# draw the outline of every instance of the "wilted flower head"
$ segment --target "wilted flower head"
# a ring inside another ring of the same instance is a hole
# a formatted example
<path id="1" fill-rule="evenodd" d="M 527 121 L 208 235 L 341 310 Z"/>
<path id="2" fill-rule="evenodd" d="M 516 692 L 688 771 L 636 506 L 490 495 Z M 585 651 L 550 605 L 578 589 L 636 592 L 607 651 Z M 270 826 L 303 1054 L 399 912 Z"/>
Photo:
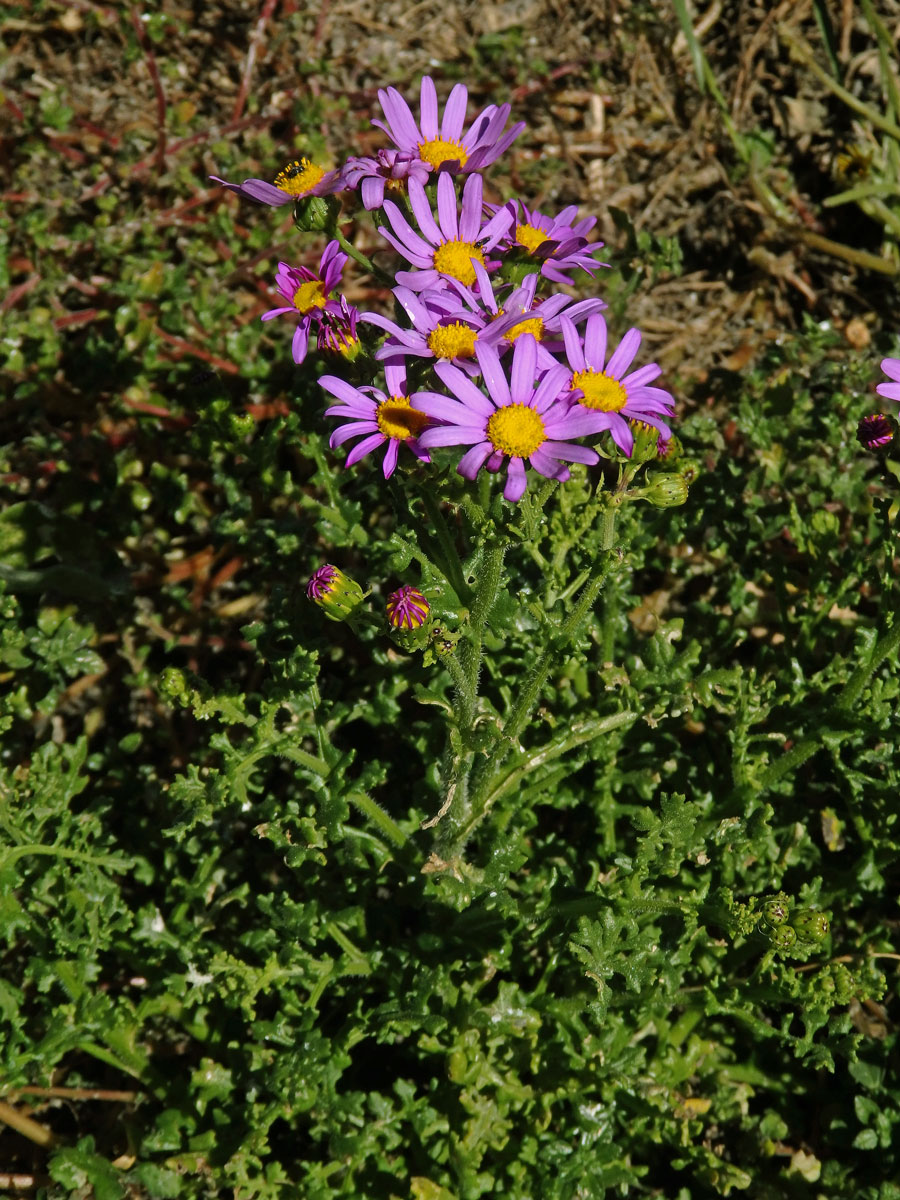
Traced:
<path id="1" fill-rule="evenodd" d="M 389 596 L 386 605 L 386 612 L 389 623 L 397 630 L 405 629 L 410 630 L 421 627 L 427 619 L 430 609 L 429 602 L 421 591 L 409 585 L 403 585 Z"/>
<path id="2" fill-rule="evenodd" d="M 261 319 L 266 322 L 280 315 L 292 315 L 298 322 L 292 342 L 292 352 L 295 363 L 303 363 L 307 353 L 310 330 L 314 320 L 317 324 L 327 312 L 337 317 L 342 315 L 341 304 L 327 299 L 328 295 L 338 284 L 348 256 L 340 250 L 337 240 L 329 243 L 322 255 L 318 272 L 303 266 L 296 268 L 280 261 L 276 281 L 277 286 L 283 298 L 290 303 L 265 312 Z"/>
<path id="3" fill-rule="evenodd" d="M 401 151 L 417 157 L 435 171 L 446 170 L 454 173 L 479 171 L 494 162 L 512 143 L 524 127 L 524 122 L 518 123 L 505 134 L 501 134 L 510 113 L 510 105 L 487 106 L 464 132 L 467 102 L 467 89 L 461 82 L 452 89 L 439 124 L 437 95 L 433 80 L 427 75 L 422 78 L 420 88 L 420 116 L 417 124 L 407 103 L 396 89 L 379 90 L 378 95 L 387 123 L 374 118 L 372 124 L 382 129 Z"/>
<path id="4" fill-rule="evenodd" d="M 230 190 L 256 203 L 276 207 L 296 201 L 300 197 L 311 195 L 324 196 L 341 189 L 342 185 L 339 171 L 327 171 L 305 157 L 289 163 L 276 175 L 272 183 L 256 178 L 245 179 L 242 184 L 233 184 L 213 175 L 209 178 Z"/>
<path id="5" fill-rule="evenodd" d="M 336 313 L 332 310 L 322 311 L 317 336 L 317 349 L 341 356 L 349 362 L 355 361 L 362 349 L 362 344 L 357 334 L 357 325 L 361 315 L 358 309 L 341 296 L 338 303 L 340 311 Z"/>
<path id="6" fill-rule="evenodd" d="M 579 218 L 576 206 L 569 206 L 553 217 L 528 209 L 520 200 L 510 200 L 505 206 L 514 217 L 509 232 L 510 245 L 517 248 L 534 261 L 543 276 L 556 282 L 572 284 L 570 272 L 578 267 L 592 274 L 605 264 L 598 263 L 594 256 L 601 250 L 603 243 L 588 243 L 586 235 L 596 223 L 596 217 Z"/>
<path id="7" fill-rule="evenodd" d="M 856 434 L 858 441 L 867 450 L 872 450 L 888 444 L 892 441 L 894 434 L 894 423 L 884 414 L 879 413 L 865 416 L 858 423 Z"/>
<path id="8" fill-rule="evenodd" d="M 345 189 L 352 190 L 359 188 L 364 208 L 369 211 L 381 207 L 386 191 L 405 191 L 411 177 L 423 184 L 427 183 L 431 170 L 430 166 L 413 153 L 390 148 L 378 150 L 375 157 L 351 157 L 344 166 L 341 173 Z"/>

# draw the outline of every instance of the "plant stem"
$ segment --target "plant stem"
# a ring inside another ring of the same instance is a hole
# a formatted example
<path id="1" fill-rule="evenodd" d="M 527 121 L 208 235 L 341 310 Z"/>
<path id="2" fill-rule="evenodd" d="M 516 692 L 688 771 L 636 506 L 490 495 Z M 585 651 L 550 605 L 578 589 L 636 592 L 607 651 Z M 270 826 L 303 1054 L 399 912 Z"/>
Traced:
<path id="1" fill-rule="evenodd" d="M 448 528 L 444 515 L 431 489 L 425 486 L 420 492 L 427 517 L 431 522 L 433 533 L 440 548 L 443 561 L 440 565 L 444 568 L 443 573 L 452 587 L 461 603 L 465 603 L 471 591 L 464 579 L 459 553 Z"/>
<path id="2" fill-rule="evenodd" d="M 381 282 L 389 286 L 395 282 L 393 277 L 378 267 L 364 254 L 345 238 L 339 228 L 334 227 L 334 236 L 343 251 L 356 261 L 366 271 L 373 275 Z"/>

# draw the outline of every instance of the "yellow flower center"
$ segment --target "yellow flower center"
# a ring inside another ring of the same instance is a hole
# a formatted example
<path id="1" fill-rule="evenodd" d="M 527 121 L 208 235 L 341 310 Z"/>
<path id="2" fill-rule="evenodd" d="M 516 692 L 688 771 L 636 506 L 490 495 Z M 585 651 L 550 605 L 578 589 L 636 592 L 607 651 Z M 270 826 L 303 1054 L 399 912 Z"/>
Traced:
<path id="1" fill-rule="evenodd" d="M 428 416 L 412 407 L 408 398 L 400 396 L 392 396 L 379 404 L 377 411 L 376 420 L 379 430 L 386 438 L 404 441 L 419 435 L 428 424 Z"/>
<path id="2" fill-rule="evenodd" d="M 619 412 L 628 401 L 627 391 L 619 381 L 601 372 L 587 370 L 573 374 L 572 388 L 582 390 L 584 394 L 579 403 L 585 407 L 606 412 Z"/>
<path id="3" fill-rule="evenodd" d="M 529 224 L 517 224 L 515 234 L 516 242 L 530 253 L 533 253 L 540 245 L 549 240 L 544 232 L 537 228 Z"/>
<path id="4" fill-rule="evenodd" d="M 504 339 L 511 344 L 515 342 L 520 335 L 527 333 L 532 334 L 538 342 L 542 340 L 543 326 L 543 320 L 539 317 L 524 319 L 507 332 L 504 336 Z"/>
<path id="5" fill-rule="evenodd" d="M 463 146 L 458 142 L 437 138 L 419 144 L 419 153 L 422 160 L 430 164 L 437 171 L 444 162 L 458 162 L 462 167 L 466 163 L 468 155 Z"/>
<path id="6" fill-rule="evenodd" d="M 475 271 L 471 261 L 473 258 L 484 267 L 485 261 L 482 251 L 473 243 L 455 240 L 444 243 L 435 250 L 433 262 L 436 270 L 457 279 L 466 286 L 470 286 L 476 282 Z"/>
<path id="7" fill-rule="evenodd" d="M 274 186 L 292 196 L 303 196 L 318 184 L 325 174 L 324 170 L 304 157 L 300 161 L 295 160 L 284 167 L 273 180 Z"/>
<path id="8" fill-rule="evenodd" d="M 458 357 L 473 357 L 476 338 L 476 330 L 459 322 L 455 322 L 445 326 L 438 326 L 428 335 L 427 345 L 437 359 L 450 359 Z"/>
<path id="9" fill-rule="evenodd" d="M 546 438 L 545 426 L 540 416 L 532 407 L 521 404 L 512 404 L 497 409 L 488 421 L 486 433 L 494 448 L 512 457 L 524 458 L 529 456 L 542 445 Z"/>
<path id="10" fill-rule="evenodd" d="M 302 283 L 294 293 L 292 300 L 294 307 L 303 314 L 308 313 L 314 309 L 322 309 L 326 303 L 326 295 L 323 281 L 319 279 L 314 279 Z"/>

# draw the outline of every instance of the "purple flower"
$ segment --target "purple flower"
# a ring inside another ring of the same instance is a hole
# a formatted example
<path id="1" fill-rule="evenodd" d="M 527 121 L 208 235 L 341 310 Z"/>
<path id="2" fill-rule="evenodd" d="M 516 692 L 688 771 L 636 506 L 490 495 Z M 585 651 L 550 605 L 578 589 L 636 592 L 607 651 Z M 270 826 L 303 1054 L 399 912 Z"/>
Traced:
<path id="1" fill-rule="evenodd" d="M 381 208 L 386 190 L 406 191 L 409 178 L 415 178 L 424 185 L 428 180 L 431 170 L 430 166 L 419 159 L 418 155 L 408 152 L 382 148 L 378 150 L 376 157 L 351 157 L 344 166 L 341 173 L 345 189 L 355 190 L 359 187 L 364 209 L 369 210 Z"/>
<path id="2" fill-rule="evenodd" d="M 342 189 L 342 184 L 339 171 L 326 171 L 305 157 L 289 163 L 278 173 L 272 183 L 254 178 L 244 180 L 242 184 L 233 184 L 213 175 L 209 178 L 255 203 L 276 207 L 292 202 L 301 197 L 312 195 L 323 196 Z"/>
<path id="3" fill-rule="evenodd" d="M 337 317 L 342 315 L 341 304 L 327 299 L 328 295 L 340 281 L 342 271 L 348 256 L 340 250 L 337 240 L 329 243 L 322 255 L 318 273 L 304 267 L 294 268 L 283 262 L 279 263 L 276 284 L 283 298 L 290 303 L 263 313 L 261 320 L 266 321 L 287 313 L 296 318 L 297 326 L 293 337 L 292 350 L 294 361 L 298 364 L 303 362 L 307 354 L 310 329 L 314 321 L 320 322 L 324 314 L 329 313 Z"/>
<path id="4" fill-rule="evenodd" d="M 448 363 L 439 363 L 434 370 L 456 398 L 425 394 L 418 399 L 419 408 L 444 424 L 424 431 L 420 439 L 422 446 L 471 446 L 458 463 L 457 472 L 473 481 L 483 465 L 496 472 L 508 458 L 507 478 L 503 496 L 510 501 L 519 501 L 527 486 L 525 460 L 541 475 L 563 481 L 570 477 L 565 462 L 595 463 L 599 457 L 591 448 L 569 444 L 569 440 L 598 431 L 597 415 L 583 412 L 557 399 L 566 382 L 567 370 L 559 364 L 550 368 L 535 385 L 538 346 L 533 336 L 525 335 L 515 342 L 509 381 L 495 349 L 485 344 L 475 348 L 487 395 L 462 372 Z"/>
<path id="5" fill-rule="evenodd" d="M 573 374 L 571 380 L 572 397 L 581 408 L 605 420 L 597 428 L 608 428 L 615 442 L 626 455 L 631 455 L 634 438 L 627 419 L 633 419 L 656 427 L 664 437 L 669 437 L 671 431 L 660 415 L 671 416 L 675 402 L 669 392 L 647 385 L 661 374 L 661 368 L 654 362 L 625 375 L 640 346 L 641 333 L 635 328 L 628 330 L 607 363 L 607 325 L 601 313 L 588 317 L 583 341 L 572 321 L 564 315 L 560 318 L 568 361 Z"/>
<path id="6" fill-rule="evenodd" d="M 856 436 L 861 445 L 867 450 L 872 450 L 888 444 L 893 440 L 894 432 L 894 423 L 884 414 L 879 413 L 866 416 L 859 420 Z"/>
<path id="7" fill-rule="evenodd" d="M 470 287 L 477 281 L 473 261 L 487 267 L 483 251 L 493 249 L 513 219 L 508 210 L 500 209 L 487 223 L 483 223 L 482 180 L 480 175 L 470 175 L 464 186 L 461 213 L 457 211 L 456 189 L 453 178 L 447 174 L 439 174 L 437 190 L 438 222 L 436 222 L 423 185 L 414 178 L 410 178 L 408 186 L 410 204 L 420 232 L 413 229 L 395 203 L 385 200 L 383 208 L 394 233 L 381 226 L 379 231 L 418 271 L 396 273 L 397 282 L 416 291 L 444 286 L 448 277 L 456 279 Z"/>
<path id="8" fill-rule="evenodd" d="M 452 89 L 439 124 L 437 96 L 433 80 L 427 75 L 421 79 L 420 96 L 420 120 L 417 124 L 409 107 L 398 91 L 392 87 L 379 91 L 378 95 L 387 123 L 374 119 L 372 124 L 382 129 L 401 151 L 416 156 L 436 171 L 447 170 L 454 174 L 479 171 L 491 164 L 506 151 L 525 126 L 521 121 L 505 134 L 501 135 L 510 113 L 509 104 L 487 106 L 463 133 L 467 102 L 467 88 L 459 83 Z"/>
<path id="9" fill-rule="evenodd" d="M 388 597 L 386 611 L 389 623 L 397 630 L 405 629 L 410 630 L 421 627 L 427 619 L 431 606 L 421 591 L 409 585 L 403 585 Z"/>
<path id="10" fill-rule="evenodd" d="M 325 564 L 314 572 L 307 584 L 306 593 L 309 599 L 324 609 L 327 616 L 334 620 L 342 620 L 348 618 L 364 598 L 364 593 L 358 583 L 332 564 Z"/>
<path id="11" fill-rule="evenodd" d="M 409 329 L 377 313 L 367 312 L 362 314 L 362 321 L 385 330 L 390 336 L 374 356 L 380 360 L 390 360 L 407 355 L 418 357 L 451 361 L 469 374 L 478 374 L 478 367 L 474 360 L 474 349 L 481 332 L 490 323 L 490 314 L 461 308 L 459 297 L 448 290 L 438 292 L 427 290 L 417 295 L 407 287 L 398 287 L 392 292 L 412 325 Z"/>
<path id="12" fill-rule="evenodd" d="M 900 402 L 900 358 L 884 358 L 881 363 L 881 369 L 892 382 L 882 383 L 877 386 L 876 392 L 883 397 L 896 402 Z"/>
<path id="13" fill-rule="evenodd" d="M 586 235 L 596 223 L 595 216 L 577 220 L 577 207 L 567 207 L 554 218 L 530 209 L 518 200 L 511 200 L 505 206 L 512 214 L 514 226 L 510 231 L 510 245 L 517 247 L 539 263 L 541 274 L 552 281 L 569 284 L 573 282 L 568 272 L 580 268 L 592 274 L 602 266 L 609 265 L 596 262 L 594 258 L 604 243 L 589 244 Z"/>
<path id="14" fill-rule="evenodd" d="M 422 445 L 420 435 L 430 422 L 419 402 L 431 393 L 408 394 L 404 364 L 388 363 L 385 367 L 385 377 L 388 390 L 386 394 L 373 387 L 355 388 L 337 376 L 321 376 L 318 383 L 341 402 L 326 409 L 325 415 L 348 418 L 331 435 L 329 445 L 333 448 L 355 437 L 363 438 L 350 451 L 345 461 L 347 468 L 384 443 L 388 443 L 383 462 L 384 479 L 388 479 L 396 468 L 400 445 L 405 444 L 421 461 L 430 462 L 430 456 Z"/>
<path id="15" fill-rule="evenodd" d="M 362 349 L 362 344 L 357 334 L 357 325 L 361 315 L 358 309 L 341 296 L 338 303 L 340 311 L 336 314 L 331 308 L 321 313 L 317 335 L 317 349 L 341 356 L 351 363 L 357 358 Z"/>

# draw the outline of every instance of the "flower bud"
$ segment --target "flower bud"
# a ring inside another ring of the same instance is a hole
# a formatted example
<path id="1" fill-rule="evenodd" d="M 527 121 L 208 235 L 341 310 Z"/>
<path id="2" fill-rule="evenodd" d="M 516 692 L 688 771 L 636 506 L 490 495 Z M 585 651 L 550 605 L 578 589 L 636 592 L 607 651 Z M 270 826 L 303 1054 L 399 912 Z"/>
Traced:
<path id="1" fill-rule="evenodd" d="M 787 920 L 788 914 L 788 909 L 786 903 L 780 899 L 776 898 L 768 901 L 763 905 L 762 912 L 763 919 L 771 926 L 775 926 L 783 924 Z"/>
<path id="2" fill-rule="evenodd" d="M 334 195 L 320 196 L 307 195 L 299 198 L 295 204 L 293 214 L 295 226 L 302 232 L 318 232 L 333 233 L 336 225 L 337 216 L 340 210 L 340 202 Z"/>
<path id="3" fill-rule="evenodd" d="M 870 451 L 881 448 L 892 441 L 894 434 L 894 424 L 886 414 L 879 413 L 865 416 L 858 423 L 856 434 L 857 439 L 864 449 Z"/>
<path id="4" fill-rule="evenodd" d="M 365 597 L 360 585 L 331 564 L 325 564 L 314 572 L 307 585 L 306 591 L 307 597 L 322 608 L 331 620 L 345 620 Z"/>
<path id="5" fill-rule="evenodd" d="M 421 627 L 427 619 L 430 609 L 429 603 L 421 591 L 409 585 L 403 585 L 388 597 L 386 611 L 389 623 L 397 630 L 412 630 Z"/>
<path id="6" fill-rule="evenodd" d="M 653 505 L 659 507 L 669 507 L 678 506 L 686 502 L 688 495 L 688 483 L 680 474 L 666 473 L 653 476 L 646 487 L 641 489 L 640 496 Z"/>
<path id="7" fill-rule="evenodd" d="M 795 930 L 789 925 L 782 925 L 769 929 L 761 930 L 769 939 L 773 946 L 781 950 L 789 949 L 797 942 L 797 935 Z"/>
<path id="8" fill-rule="evenodd" d="M 658 458 L 658 443 L 660 439 L 659 431 L 653 426 L 643 421 L 632 419 L 628 421 L 634 437 L 634 442 L 631 455 L 632 462 L 642 463 Z"/>
<path id="9" fill-rule="evenodd" d="M 820 943 L 827 938 L 829 930 L 829 923 L 825 913 L 810 909 L 806 909 L 797 912 L 792 916 L 791 924 L 799 938 L 808 942 Z"/>

